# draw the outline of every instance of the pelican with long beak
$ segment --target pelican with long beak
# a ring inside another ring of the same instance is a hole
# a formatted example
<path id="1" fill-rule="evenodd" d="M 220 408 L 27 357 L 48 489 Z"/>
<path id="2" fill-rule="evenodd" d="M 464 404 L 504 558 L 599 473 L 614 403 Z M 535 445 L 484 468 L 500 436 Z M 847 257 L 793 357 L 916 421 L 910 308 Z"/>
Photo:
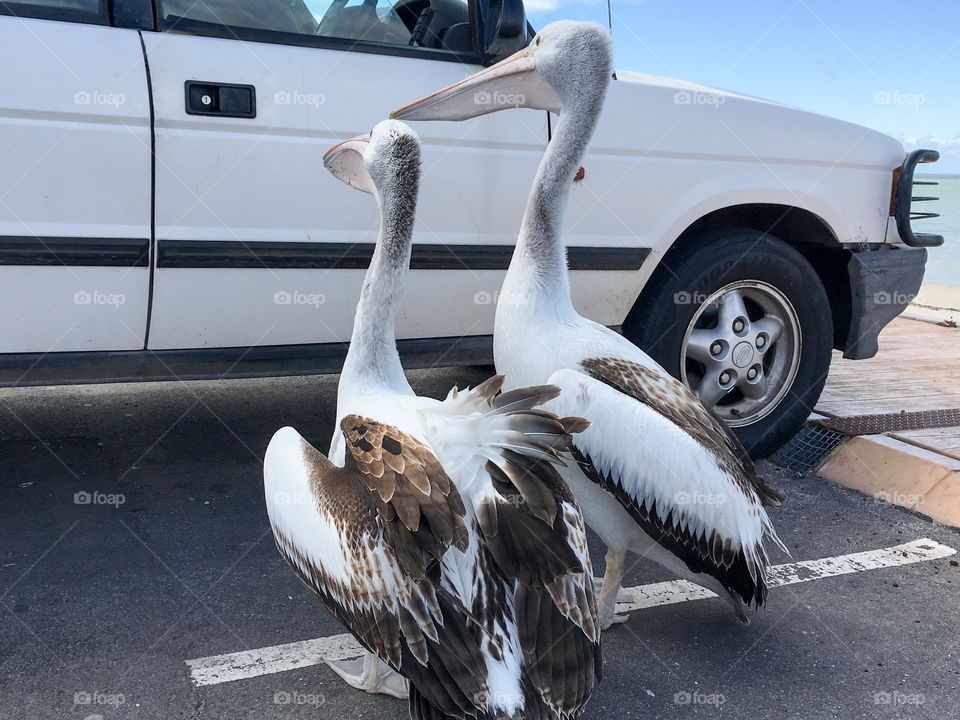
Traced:
<path id="1" fill-rule="evenodd" d="M 574 438 L 572 452 L 577 461 L 561 471 L 580 502 L 586 521 L 607 545 L 605 578 L 599 600 L 602 627 L 627 619 L 615 614 L 628 552 L 649 557 L 676 574 L 708 588 L 729 601 L 744 622 L 743 604 L 760 606 L 767 596 L 765 539 L 782 546 L 764 507 L 780 504 L 782 498 L 760 480 L 746 452 L 727 426 L 703 406 L 696 396 L 632 343 L 608 328 L 581 317 L 572 306 L 561 227 L 569 191 L 600 115 L 611 75 L 612 52 L 608 32 L 591 23 L 561 21 L 546 26 L 524 50 L 476 74 L 394 112 L 391 116 L 412 120 L 462 120 L 513 107 L 535 108 L 560 114 L 536 176 L 496 312 L 494 347 L 496 367 L 512 384 L 551 383 L 561 388 L 561 395 L 546 407 L 555 412 L 586 417 L 592 425 Z"/>
<path id="2" fill-rule="evenodd" d="M 375 196 L 380 209 L 380 235 L 361 290 L 351 342 L 339 383 L 336 432 L 326 457 L 289 427 L 279 430 L 269 444 L 264 463 L 266 505 L 278 549 L 293 570 L 369 652 L 360 661 L 328 663 L 354 688 L 409 697 L 410 716 L 418 720 L 444 720 L 448 718 L 563 719 L 579 715 L 600 678 L 599 628 L 585 528 L 575 499 L 557 472 L 572 435 L 588 425 L 581 418 L 556 416 L 537 407 L 558 395 L 557 388 L 543 385 L 500 393 L 503 377 L 496 376 L 469 391 L 452 390 L 444 401 L 416 396 L 405 378 L 396 347 L 394 325 L 408 270 L 420 167 L 420 139 L 402 123 L 385 120 L 367 135 L 338 144 L 324 155 L 325 167 L 341 181 Z"/>

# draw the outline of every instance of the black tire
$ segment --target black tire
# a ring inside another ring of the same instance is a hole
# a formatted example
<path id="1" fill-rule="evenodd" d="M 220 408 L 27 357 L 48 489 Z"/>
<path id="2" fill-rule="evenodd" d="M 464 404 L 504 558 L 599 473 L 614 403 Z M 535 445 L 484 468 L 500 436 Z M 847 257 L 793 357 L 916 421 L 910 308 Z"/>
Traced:
<path id="1" fill-rule="evenodd" d="M 732 428 L 753 458 L 766 457 L 790 439 L 802 426 L 821 394 L 830 364 L 833 336 L 831 309 L 825 289 L 811 264 L 795 249 L 779 239 L 752 229 L 724 228 L 704 230 L 669 252 L 645 288 L 624 324 L 624 334 L 677 378 L 681 378 L 681 358 L 685 334 L 703 300 L 727 285 L 741 281 L 758 281 L 773 287 L 790 301 L 799 324 L 799 363 L 788 391 L 777 403 L 769 402 L 768 414 L 751 423 Z"/>

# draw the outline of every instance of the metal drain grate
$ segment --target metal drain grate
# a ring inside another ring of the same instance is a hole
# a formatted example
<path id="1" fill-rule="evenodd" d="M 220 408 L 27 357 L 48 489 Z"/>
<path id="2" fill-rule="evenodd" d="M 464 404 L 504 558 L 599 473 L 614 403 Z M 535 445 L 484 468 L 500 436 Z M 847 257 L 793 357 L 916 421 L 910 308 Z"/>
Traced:
<path id="1" fill-rule="evenodd" d="M 829 418 L 815 421 L 816 424 L 848 436 L 872 435 L 891 432 L 937 428 L 960 426 L 960 408 L 934 410 Z"/>
<path id="2" fill-rule="evenodd" d="M 818 467 L 825 458 L 837 447 L 848 439 L 846 434 L 815 424 L 808 424 L 770 458 L 771 462 L 787 469 L 801 474 L 805 474 Z"/>
<path id="3" fill-rule="evenodd" d="M 797 473 L 805 474 L 818 467 L 829 454 L 849 437 L 912 430 L 960 426 L 960 408 L 927 411 L 905 412 L 819 419 L 811 422 L 770 458 L 771 462 Z"/>

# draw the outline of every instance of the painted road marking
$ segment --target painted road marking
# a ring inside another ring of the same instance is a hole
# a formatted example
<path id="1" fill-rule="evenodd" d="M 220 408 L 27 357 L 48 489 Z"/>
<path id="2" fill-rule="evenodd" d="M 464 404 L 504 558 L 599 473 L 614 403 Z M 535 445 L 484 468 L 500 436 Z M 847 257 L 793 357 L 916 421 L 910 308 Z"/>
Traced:
<path id="1" fill-rule="evenodd" d="M 956 554 L 958 550 L 929 539 L 920 539 L 905 544 L 833 557 L 802 561 L 769 567 L 768 582 L 769 587 L 778 587 L 871 570 L 894 567 L 939 559 Z M 675 580 L 625 589 L 634 595 L 634 602 L 618 604 L 617 611 L 624 612 L 715 597 L 715 593 L 685 580 Z"/>
<path id="2" fill-rule="evenodd" d="M 361 657 L 363 650 L 349 633 L 333 636 L 202 658 L 187 661 L 194 685 L 200 686 L 235 681 L 320 664 L 327 660 L 343 660 Z M 924 538 L 900 545 L 838 556 L 773 566 L 768 570 L 768 583 L 770 587 L 790 585 L 826 578 L 941 559 L 956 554 L 958 550 L 929 539 Z M 618 604 L 617 611 L 624 612 L 716 597 L 714 593 L 683 579 L 649 584 L 626 589 L 634 598 L 633 602 Z"/>

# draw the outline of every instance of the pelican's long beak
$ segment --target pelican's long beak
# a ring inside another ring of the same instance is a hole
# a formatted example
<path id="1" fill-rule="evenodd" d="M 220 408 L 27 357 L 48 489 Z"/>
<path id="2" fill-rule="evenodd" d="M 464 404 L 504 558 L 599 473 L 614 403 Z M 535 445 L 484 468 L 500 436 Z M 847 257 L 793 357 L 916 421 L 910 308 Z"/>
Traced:
<path id="1" fill-rule="evenodd" d="M 524 49 L 490 67 L 476 73 L 467 78 L 392 112 L 390 118 L 409 120 L 463 120 L 502 110 L 521 107 L 560 112 L 560 99 L 555 90 L 536 69 L 535 60 L 528 50 Z"/>
<path id="2" fill-rule="evenodd" d="M 325 152 L 323 158 L 323 163 L 327 170 L 341 181 L 357 189 L 375 195 L 375 186 L 367 171 L 364 161 L 364 153 L 369 144 L 370 139 L 369 135 L 363 135 L 337 143 Z"/>

